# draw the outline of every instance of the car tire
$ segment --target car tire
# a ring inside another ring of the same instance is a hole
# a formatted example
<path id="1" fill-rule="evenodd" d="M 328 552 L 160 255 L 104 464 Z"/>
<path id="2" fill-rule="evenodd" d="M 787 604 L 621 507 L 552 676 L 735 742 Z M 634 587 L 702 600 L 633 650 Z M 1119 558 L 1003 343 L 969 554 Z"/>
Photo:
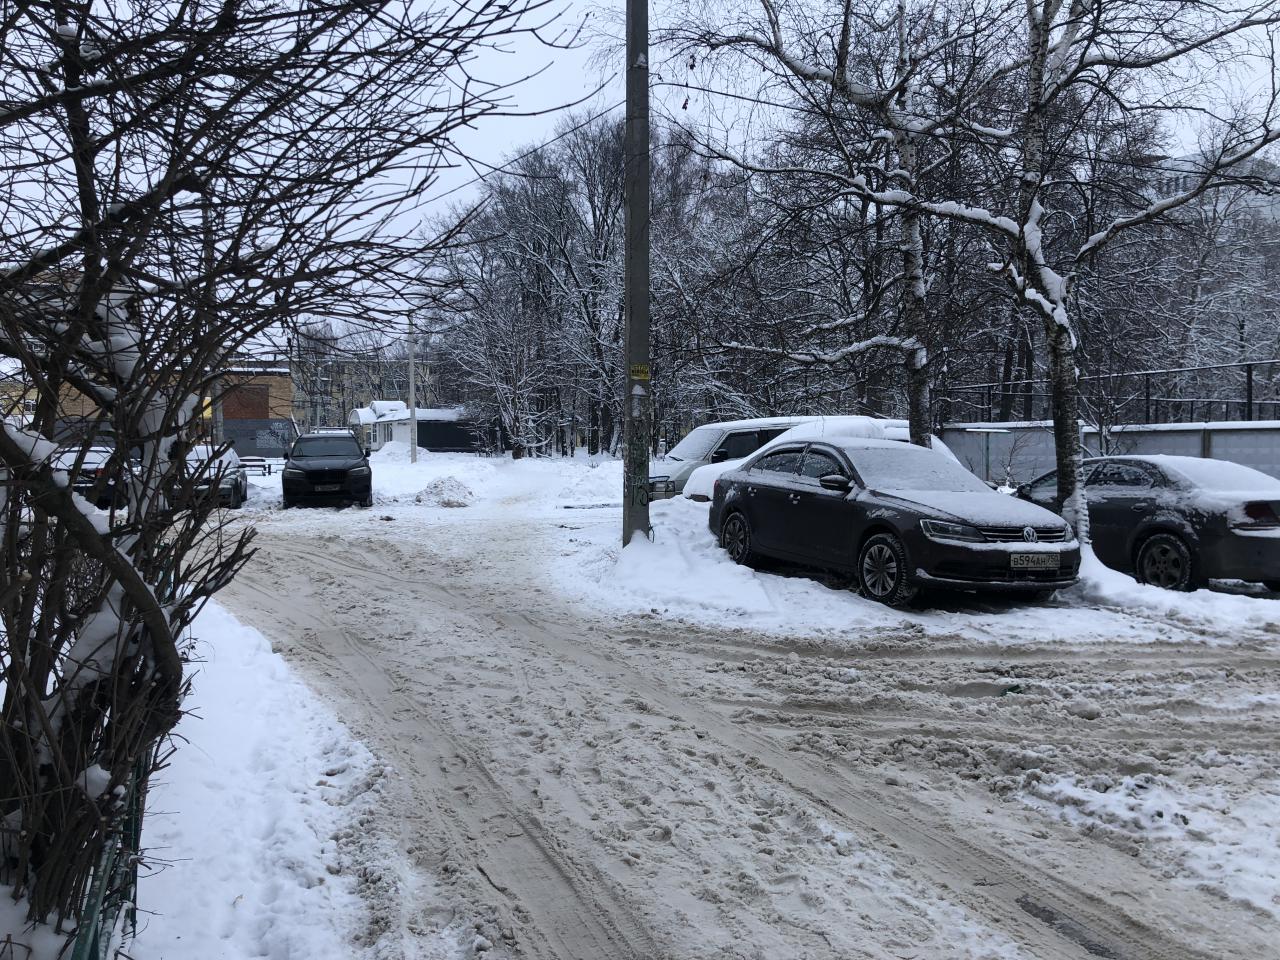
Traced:
<path id="1" fill-rule="evenodd" d="M 759 558 L 752 547 L 753 540 L 750 524 L 745 515 L 736 509 L 728 515 L 721 524 L 720 545 L 735 563 L 751 567 Z"/>
<path id="2" fill-rule="evenodd" d="M 243 503 L 243 495 L 240 486 L 237 484 L 233 486 L 228 503 L 228 508 L 232 510 L 236 510 L 240 509 Z"/>
<path id="3" fill-rule="evenodd" d="M 297 501 L 288 497 L 284 497 L 282 501 L 282 508 L 287 510 L 292 508 L 296 506 Z"/>
<path id="4" fill-rule="evenodd" d="M 372 493 L 371 493 L 361 500 L 359 505 L 363 508 L 371 508 L 373 505 L 373 497 Z"/>
<path id="5" fill-rule="evenodd" d="M 1170 533 L 1156 533 L 1143 540 L 1139 546 L 1136 554 L 1135 571 L 1139 582 L 1177 591 L 1189 591 L 1195 588 L 1197 582 L 1193 555 L 1181 537 Z"/>
<path id="6" fill-rule="evenodd" d="M 859 553 L 857 571 L 858 584 L 864 596 L 891 607 L 902 607 L 909 603 L 917 593 L 916 587 L 909 583 L 907 573 L 910 568 L 907 553 L 900 539 L 891 533 L 881 533 L 868 538 Z"/>

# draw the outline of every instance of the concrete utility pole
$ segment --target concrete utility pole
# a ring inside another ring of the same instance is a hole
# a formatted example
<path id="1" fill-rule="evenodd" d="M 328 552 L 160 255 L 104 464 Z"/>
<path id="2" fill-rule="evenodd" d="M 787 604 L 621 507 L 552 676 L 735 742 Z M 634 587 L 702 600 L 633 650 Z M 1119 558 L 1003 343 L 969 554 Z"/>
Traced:
<path id="1" fill-rule="evenodd" d="M 627 373 L 624 412 L 624 468 L 623 545 L 628 544 L 636 533 L 648 538 L 650 531 L 648 482 L 651 396 L 649 287 L 650 283 L 649 229 L 650 144 L 648 70 L 648 0 L 627 0 L 625 170 L 625 270 L 624 291 Z"/>
<path id="2" fill-rule="evenodd" d="M 416 349 L 413 318 L 411 313 L 409 319 L 409 373 L 408 402 L 410 414 L 409 419 L 409 438 L 411 463 L 417 463 L 416 396 L 416 378 L 415 374 L 416 358 Z"/>

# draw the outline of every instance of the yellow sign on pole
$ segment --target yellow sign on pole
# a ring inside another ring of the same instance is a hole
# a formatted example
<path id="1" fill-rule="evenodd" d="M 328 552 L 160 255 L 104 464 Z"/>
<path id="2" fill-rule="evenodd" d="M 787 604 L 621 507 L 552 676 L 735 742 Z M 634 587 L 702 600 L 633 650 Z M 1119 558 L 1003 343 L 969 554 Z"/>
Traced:
<path id="1" fill-rule="evenodd" d="M 650 370 L 648 364 L 631 364 L 629 376 L 631 380 L 650 381 Z"/>

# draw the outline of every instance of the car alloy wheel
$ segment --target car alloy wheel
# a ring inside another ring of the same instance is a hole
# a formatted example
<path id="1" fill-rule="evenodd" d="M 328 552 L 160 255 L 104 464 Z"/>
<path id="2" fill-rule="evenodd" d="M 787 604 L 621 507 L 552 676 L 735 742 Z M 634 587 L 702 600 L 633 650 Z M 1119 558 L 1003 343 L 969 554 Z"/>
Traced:
<path id="1" fill-rule="evenodd" d="M 899 572 L 897 561 L 892 552 L 885 544 L 879 543 L 870 547 L 864 554 L 862 562 L 863 581 L 868 591 L 873 597 L 880 599 L 892 593 L 898 582 Z"/>
<path id="2" fill-rule="evenodd" d="M 1182 539 L 1170 534 L 1155 534 L 1143 542 L 1138 555 L 1137 570 L 1140 581 L 1166 589 L 1181 590 L 1190 590 L 1193 583 L 1191 554 Z"/>
<path id="3" fill-rule="evenodd" d="M 897 537 L 887 533 L 872 536 L 863 546 L 858 563 L 859 582 L 863 592 L 867 597 L 890 606 L 901 606 L 910 601 L 917 590 L 907 582 L 908 563 L 905 548 Z"/>
<path id="4" fill-rule="evenodd" d="M 721 543 L 731 559 L 738 564 L 749 564 L 753 558 L 750 529 L 746 518 L 740 513 L 734 512 L 724 521 L 721 534 Z"/>

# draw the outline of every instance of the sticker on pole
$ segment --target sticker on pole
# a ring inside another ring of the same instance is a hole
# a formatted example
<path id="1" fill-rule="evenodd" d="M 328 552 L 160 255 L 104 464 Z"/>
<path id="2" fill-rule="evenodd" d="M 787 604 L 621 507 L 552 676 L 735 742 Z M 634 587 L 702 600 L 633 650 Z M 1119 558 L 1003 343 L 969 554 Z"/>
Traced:
<path id="1" fill-rule="evenodd" d="M 631 380 L 646 381 L 650 381 L 650 369 L 648 364 L 631 364 L 629 370 L 629 376 Z"/>

